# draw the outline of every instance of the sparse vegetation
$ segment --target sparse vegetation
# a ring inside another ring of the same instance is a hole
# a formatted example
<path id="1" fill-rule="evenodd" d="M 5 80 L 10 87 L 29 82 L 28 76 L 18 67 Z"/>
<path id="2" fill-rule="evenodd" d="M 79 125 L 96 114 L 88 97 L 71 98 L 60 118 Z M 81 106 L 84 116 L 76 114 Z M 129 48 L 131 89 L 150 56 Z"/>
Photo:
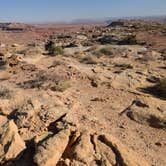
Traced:
<path id="1" fill-rule="evenodd" d="M 1 85 L 0 88 L 0 98 L 3 99 L 8 99 L 12 98 L 13 94 L 13 91 L 6 87 Z"/>
<path id="2" fill-rule="evenodd" d="M 122 69 L 123 70 L 129 69 L 133 69 L 133 66 L 131 64 L 127 64 L 123 63 L 125 64 L 115 64 L 114 66 Z"/>
<path id="3" fill-rule="evenodd" d="M 120 45 L 136 45 L 137 43 L 136 35 L 128 35 L 128 36 L 124 38 L 124 39 L 119 42 Z"/>
<path id="4" fill-rule="evenodd" d="M 60 55 L 64 53 L 62 47 L 58 46 L 55 46 L 55 43 L 52 41 L 48 41 L 50 42 L 46 43 L 45 48 L 47 52 L 48 50 L 48 54 L 52 56 Z"/>
<path id="5" fill-rule="evenodd" d="M 166 78 L 164 78 L 160 80 L 154 87 L 154 89 L 155 87 L 158 93 L 158 94 L 162 95 L 160 96 L 166 98 Z"/>
<path id="6" fill-rule="evenodd" d="M 97 53 L 96 51 L 96 53 L 99 57 L 103 55 L 107 56 L 111 56 L 113 53 L 111 48 L 109 47 L 106 47 L 99 49 Z"/>
<path id="7" fill-rule="evenodd" d="M 97 58 L 91 55 L 90 57 L 90 55 L 85 57 L 79 62 L 81 62 L 87 64 L 97 64 Z"/>
<path id="8" fill-rule="evenodd" d="M 55 85 L 51 87 L 52 92 L 53 91 L 56 91 L 63 92 L 69 88 L 70 88 L 71 85 L 70 84 L 68 81 L 60 81 L 56 83 L 55 84 Z"/>
<path id="9" fill-rule="evenodd" d="M 158 81 L 154 86 L 146 87 L 148 88 L 143 88 L 143 91 L 147 93 L 149 93 L 157 97 L 164 99 L 166 99 L 166 78 L 163 78 L 159 80 Z"/>
<path id="10" fill-rule="evenodd" d="M 95 26 L 90 24 L 85 26 L 82 30 L 80 25 L 57 25 L 51 24 L 42 26 L 38 25 L 31 29 L 23 31 L 20 33 L 3 31 L 3 36 L 0 29 L 0 35 L 2 39 L 0 46 L 0 66 L 5 68 L 0 69 L 0 90 L 0 133 L 2 154 L 0 158 L 0 165 L 9 165 L 7 164 L 22 165 L 92 165 L 156 165 L 165 166 L 165 156 L 163 153 L 166 147 L 164 140 L 166 125 L 165 106 L 166 96 L 166 62 L 165 64 L 166 56 L 166 28 L 161 26 L 163 32 L 156 30 L 155 34 L 152 31 L 142 32 L 142 25 L 146 24 L 150 27 L 153 23 L 149 23 L 138 20 L 134 21 L 124 20 L 124 26 L 104 27 L 100 25 Z M 148 163 L 133 151 L 137 150 L 143 154 Z M 157 155 L 153 149 L 160 148 Z M 141 139 L 141 152 L 139 148 L 140 137 Z M 147 145 L 153 146 L 147 150 Z M 11 45 L 16 42 L 15 48 Z M 112 133 L 108 132 L 113 128 Z M 122 45 L 118 45 L 120 41 Z M 116 136 L 120 136 L 119 140 Z M 124 145 L 126 142 L 128 147 Z M 123 143 L 120 141 L 124 139 Z"/>
<path id="11" fill-rule="evenodd" d="M 45 81 L 47 81 L 47 78 L 45 74 L 41 72 L 40 72 L 38 73 L 37 73 L 35 78 L 30 80 L 24 81 L 24 82 L 20 84 L 21 88 L 28 89 L 32 89 L 36 88 L 40 89 Z"/>

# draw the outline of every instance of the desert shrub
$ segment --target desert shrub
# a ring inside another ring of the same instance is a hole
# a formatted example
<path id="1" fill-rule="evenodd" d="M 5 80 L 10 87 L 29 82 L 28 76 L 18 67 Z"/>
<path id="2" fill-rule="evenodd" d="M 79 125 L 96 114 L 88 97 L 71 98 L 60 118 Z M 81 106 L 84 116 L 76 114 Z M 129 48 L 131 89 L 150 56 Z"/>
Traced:
<path id="1" fill-rule="evenodd" d="M 123 70 L 129 69 L 133 69 L 133 66 L 131 64 L 127 64 L 123 63 L 125 64 L 115 64 L 115 67 L 119 67 L 120 68 Z"/>
<path id="2" fill-rule="evenodd" d="M 155 86 L 155 87 L 159 94 L 160 92 L 161 96 L 164 96 L 162 97 L 166 98 L 166 78 L 164 78 L 160 80 Z"/>
<path id="3" fill-rule="evenodd" d="M 51 88 L 52 91 L 56 91 L 63 92 L 69 88 L 70 88 L 70 83 L 67 81 L 58 81 L 60 82 L 56 82 L 55 85 L 54 84 Z"/>
<path id="4" fill-rule="evenodd" d="M 99 85 L 99 81 L 97 77 L 93 77 L 89 78 L 91 82 L 91 86 L 93 87 L 96 87 L 96 89 Z"/>
<path id="5" fill-rule="evenodd" d="M 99 49 L 98 54 L 103 55 L 109 56 L 113 54 L 111 48 L 107 47 L 106 47 Z"/>
<path id="6" fill-rule="evenodd" d="M 41 88 L 44 83 L 45 82 L 49 79 L 47 77 L 44 73 L 40 72 L 36 74 L 35 78 L 30 80 L 24 81 L 24 82 L 20 84 L 21 88 L 28 89 L 30 89 L 39 88 L 37 89 Z"/>
<path id="7" fill-rule="evenodd" d="M 93 56 L 87 56 L 83 58 L 80 62 L 87 64 L 97 64 L 97 59 Z"/>
<path id="8" fill-rule="evenodd" d="M 128 36 L 124 38 L 124 39 L 119 42 L 120 45 L 136 45 L 137 43 L 136 35 L 128 35 Z"/>
<path id="9" fill-rule="evenodd" d="M 48 41 L 45 45 L 45 50 L 48 51 L 52 50 L 55 46 L 55 43 L 52 41 Z"/>
<path id="10" fill-rule="evenodd" d="M 45 48 L 46 52 L 47 50 L 49 54 L 50 55 L 54 56 L 63 54 L 63 50 L 62 47 L 58 46 L 55 46 L 55 43 L 52 41 L 48 41 L 50 42 L 46 43 Z"/>
<path id="11" fill-rule="evenodd" d="M 73 57 L 81 60 L 82 59 L 85 57 L 85 53 L 83 52 L 77 51 L 79 52 L 75 52 L 72 56 Z"/>
<path id="12" fill-rule="evenodd" d="M 63 50 L 62 47 L 57 46 L 55 47 L 54 47 L 50 53 L 53 55 L 62 55 L 63 54 Z"/>
<path id="13" fill-rule="evenodd" d="M 27 49 L 23 49 L 25 50 L 21 50 L 17 51 L 17 54 L 21 54 L 26 55 L 27 53 Z"/>
<path id="14" fill-rule="evenodd" d="M 0 86 L 0 98 L 3 99 L 8 99 L 12 98 L 13 94 L 13 91 L 4 86 Z"/>

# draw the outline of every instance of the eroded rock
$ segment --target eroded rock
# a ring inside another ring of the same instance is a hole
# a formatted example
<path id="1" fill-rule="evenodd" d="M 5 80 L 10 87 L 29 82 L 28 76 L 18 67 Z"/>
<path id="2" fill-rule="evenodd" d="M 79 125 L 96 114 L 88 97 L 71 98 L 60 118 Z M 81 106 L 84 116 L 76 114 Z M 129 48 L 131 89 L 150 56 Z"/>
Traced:
<path id="1" fill-rule="evenodd" d="M 77 160 L 82 162 L 88 165 L 92 163 L 91 162 L 93 161 L 93 153 L 94 155 L 93 144 L 91 143 L 90 132 L 89 134 L 86 130 L 85 132 L 83 132 L 76 143 L 75 147 L 73 151 L 73 157 Z"/>
<path id="2" fill-rule="evenodd" d="M 122 144 L 118 139 L 110 135 L 101 135 L 99 138 L 99 139 L 112 149 L 113 153 L 114 152 L 116 156 L 116 165 L 133 166 L 149 166 L 149 164 L 141 157 L 133 151 L 127 147 Z"/>
<path id="3" fill-rule="evenodd" d="M 143 124 L 148 125 L 155 128 L 166 128 L 166 115 L 165 115 L 162 113 L 158 111 L 159 112 L 155 111 L 151 111 L 150 109 L 146 108 L 139 107 L 134 105 L 134 106 L 130 107 L 132 108 L 127 112 L 127 116 L 133 120 L 139 123 Z"/>
<path id="4" fill-rule="evenodd" d="M 9 121 L 3 125 L 3 130 L 0 142 L 0 163 L 3 163 L 7 161 L 12 160 L 16 158 L 21 155 L 21 154 L 24 150 L 26 148 L 25 143 L 21 138 L 19 134 L 18 135 L 18 131 L 17 127 L 13 121 L 12 119 L 11 121 Z"/>
<path id="5" fill-rule="evenodd" d="M 36 153 L 34 157 L 34 162 L 39 166 L 55 166 L 57 164 L 69 142 L 70 130 L 68 129 L 64 130 L 63 130 L 51 137 L 45 140 L 39 145 L 38 145 L 36 149 Z"/>

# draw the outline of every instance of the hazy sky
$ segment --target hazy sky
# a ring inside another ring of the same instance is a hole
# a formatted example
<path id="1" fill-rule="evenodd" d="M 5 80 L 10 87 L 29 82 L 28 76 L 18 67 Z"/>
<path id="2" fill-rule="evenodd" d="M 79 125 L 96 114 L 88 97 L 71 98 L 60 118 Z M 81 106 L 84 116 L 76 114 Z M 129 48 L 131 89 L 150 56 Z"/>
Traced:
<path id="1" fill-rule="evenodd" d="M 66 21 L 81 18 L 101 18 L 110 17 L 133 16 L 137 16 L 166 15 L 166 0 L 0 0 L 0 21 L 16 21 L 29 22 L 62 21 Z"/>

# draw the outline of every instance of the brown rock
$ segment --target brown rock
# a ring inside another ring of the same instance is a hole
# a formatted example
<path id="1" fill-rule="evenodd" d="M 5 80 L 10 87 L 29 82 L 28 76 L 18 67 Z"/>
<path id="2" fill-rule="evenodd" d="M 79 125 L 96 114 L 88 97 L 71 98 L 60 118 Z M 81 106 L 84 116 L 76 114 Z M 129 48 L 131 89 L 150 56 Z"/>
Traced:
<path id="1" fill-rule="evenodd" d="M 90 164 L 93 160 L 93 153 L 94 155 L 93 144 L 92 145 L 91 140 L 90 133 L 89 133 L 85 131 L 85 132 L 82 133 L 79 140 L 76 145 L 73 152 L 74 156 L 75 159 L 86 164 L 90 165 Z"/>
<path id="2" fill-rule="evenodd" d="M 37 146 L 36 153 L 34 157 L 34 162 L 39 166 L 55 166 L 58 162 L 61 157 L 67 146 L 69 141 L 70 131 L 71 130 L 66 129 L 59 132 L 59 133 L 45 140 L 39 145 Z"/>
<path id="3" fill-rule="evenodd" d="M 137 103 L 133 105 L 129 108 L 127 112 L 127 116 L 131 119 L 141 124 L 147 125 L 156 128 L 166 128 L 166 115 L 165 111 L 162 111 L 159 109 L 160 107 L 164 110 L 165 110 L 165 106 L 163 105 L 157 107 L 158 104 L 154 105 L 153 105 L 151 101 L 151 104 L 147 103 L 143 104 L 148 106 L 149 107 L 144 107 L 140 105 L 137 104 Z"/>
<path id="4" fill-rule="evenodd" d="M 133 151 L 127 147 L 122 144 L 118 139 L 112 136 L 108 135 L 104 135 L 100 136 L 100 139 L 108 145 L 112 150 L 115 153 L 116 157 L 116 163 L 117 161 L 116 165 L 134 166 L 149 166 L 149 164 L 141 157 Z"/>
<path id="5" fill-rule="evenodd" d="M 17 127 L 13 121 L 13 120 L 9 121 L 3 126 L 3 131 L 0 142 L 0 163 L 14 159 L 18 157 L 23 151 L 26 147 L 24 141 L 23 141 L 18 133 L 18 131 Z"/>

